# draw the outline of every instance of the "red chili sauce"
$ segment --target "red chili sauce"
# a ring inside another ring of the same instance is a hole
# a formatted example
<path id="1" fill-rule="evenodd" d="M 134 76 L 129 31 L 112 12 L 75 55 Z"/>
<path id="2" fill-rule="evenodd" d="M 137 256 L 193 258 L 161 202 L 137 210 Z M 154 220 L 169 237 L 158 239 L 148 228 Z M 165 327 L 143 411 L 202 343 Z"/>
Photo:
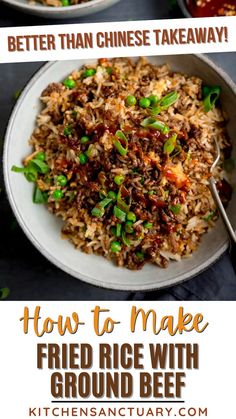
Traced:
<path id="1" fill-rule="evenodd" d="M 222 16 L 235 16 L 236 14 L 236 0 L 186 0 L 187 6 L 189 10 L 189 11 L 193 17 L 201 17 Z"/>

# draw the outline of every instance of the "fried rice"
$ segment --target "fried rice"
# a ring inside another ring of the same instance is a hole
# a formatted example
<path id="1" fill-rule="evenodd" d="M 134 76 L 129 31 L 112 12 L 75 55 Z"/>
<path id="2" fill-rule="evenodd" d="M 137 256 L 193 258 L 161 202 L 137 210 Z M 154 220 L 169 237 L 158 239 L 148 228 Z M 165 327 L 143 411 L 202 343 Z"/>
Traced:
<path id="1" fill-rule="evenodd" d="M 166 268 L 170 260 L 178 261 L 189 256 L 197 249 L 202 235 L 213 227 L 218 217 L 215 204 L 208 186 L 211 166 L 215 157 L 215 138 L 221 147 L 221 161 L 214 174 L 223 201 L 227 204 L 231 196 L 231 188 L 222 162 L 230 157 L 231 145 L 225 128 L 226 119 L 219 105 L 206 113 L 203 105 L 202 90 L 203 83 L 200 78 L 174 72 L 167 65 L 155 66 L 142 57 L 138 61 L 123 58 L 110 60 L 104 59 L 73 72 L 65 82 L 50 84 L 41 94 L 43 108 L 37 118 L 37 126 L 30 139 L 34 152 L 24 160 L 25 166 L 38 153 L 43 152 L 49 169 L 45 174 L 39 173 L 36 183 L 37 189 L 47 196 L 47 207 L 50 212 L 63 220 L 62 237 L 67 239 L 78 249 L 87 253 L 94 253 L 113 260 L 118 266 L 124 266 L 130 269 L 141 269 L 147 261 Z M 162 98 L 171 97 L 173 91 L 176 95 L 176 101 L 168 106 L 158 107 Z M 62 186 L 58 181 L 62 175 L 65 181 Z M 144 98 L 151 98 L 145 104 Z"/>

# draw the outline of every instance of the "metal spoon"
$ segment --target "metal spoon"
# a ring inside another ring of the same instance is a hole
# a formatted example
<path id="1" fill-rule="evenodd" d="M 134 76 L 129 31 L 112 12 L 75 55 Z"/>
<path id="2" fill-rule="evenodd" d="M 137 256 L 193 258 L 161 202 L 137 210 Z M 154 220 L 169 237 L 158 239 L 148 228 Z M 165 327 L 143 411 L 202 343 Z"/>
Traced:
<path id="1" fill-rule="evenodd" d="M 220 148 L 218 143 L 216 139 L 215 140 L 216 149 L 217 153 L 216 158 L 214 162 L 211 167 L 210 171 L 212 175 L 209 180 L 211 192 L 217 206 L 222 219 L 224 223 L 230 237 L 232 241 L 236 244 L 236 235 L 234 230 L 230 221 L 223 205 L 218 191 L 216 185 L 216 181 L 213 175 L 213 172 L 218 163 L 220 159 Z"/>

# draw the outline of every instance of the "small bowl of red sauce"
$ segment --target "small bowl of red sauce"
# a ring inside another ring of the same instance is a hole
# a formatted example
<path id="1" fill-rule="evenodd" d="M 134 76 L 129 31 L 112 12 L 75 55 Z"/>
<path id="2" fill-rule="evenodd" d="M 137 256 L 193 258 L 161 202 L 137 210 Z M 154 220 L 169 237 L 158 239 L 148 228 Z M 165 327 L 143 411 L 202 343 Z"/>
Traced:
<path id="1" fill-rule="evenodd" d="M 186 17 L 203 17 L 224 16 L 236 16 L 236 0 L 178 0 L 179 5 L 181 9 Z"/>

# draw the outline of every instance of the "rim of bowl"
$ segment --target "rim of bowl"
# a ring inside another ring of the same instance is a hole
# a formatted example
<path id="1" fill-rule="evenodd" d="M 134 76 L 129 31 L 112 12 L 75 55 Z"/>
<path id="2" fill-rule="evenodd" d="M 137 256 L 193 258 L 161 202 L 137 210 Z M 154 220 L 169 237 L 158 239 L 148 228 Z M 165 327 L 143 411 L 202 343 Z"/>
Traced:
<path id="1" fill-rule="evenodd" d="M 191 18 L 193 17 L 189 11 L 186 4 L 186 0 L 177 0 L 180 8 L 181 8 L 182 12 L 184 13 L 185 17 Z"/>
<path id="2" fill-rule="evenodd" d="M 31 87 L 41 76 L 44 72 L 55 64 L 55 61 L 44 64 L 44 65 L 30 78 L 22 92 L 12 111 L 6 128 L 3 155 L 3 173 L 6 190 L 9 202 L 19 224 L 27 237 L 40 253 L 48 259 L 54 265 L 70 275 L 89 284 L 108 289 L 120 291 L 152 291 L 165 288 L 179 284 L 192 278 L 199 274 L 216 262 L 228 248 L 229 242 L 226 238 L 213 255 L 204 262 L 189 275 L 189 272 L 174 277 L 166 283 L 164 280 L 158 284 L 153 283 L 153 282 L 142 285 L 121 285 L 117 283 L 108 284 L 74 270 L 67 266 L 61 261 L 57 259 L 43 247 L 29 229 L 18 209 L 16 202 L 11 191 L 8 167 L 8 153 L 10 142 L 10 136 L 16 114 L 24 101 L 24 99 Z M 199 60 L 204 62 L 216 72 L 223 80 L 233 92 L 236 96 L 236 86 L 232 79 L 228 75 L 228 74 L 207 57 L 202 54 L 188 54 L 198 58 Z"/>
<path id="3" fill-rule="evenodd" d="M 18 0 L 1 0 L 6 4 L 15 6 L 23 10 L 31 10 L 42 11 L 42 9 L 45 13 L 50 12 L 50 14 L 54 13 L 71 11 L 80 10 L 92 9 L 98 5 L 107 3 L 108 0 L 90 0 L 87 2 L 75 5 L 65 6 L 50 7 L 43 4 L 37 4 L 37 3 L 33 5 L 32 4 L 24 3 Z"/>

